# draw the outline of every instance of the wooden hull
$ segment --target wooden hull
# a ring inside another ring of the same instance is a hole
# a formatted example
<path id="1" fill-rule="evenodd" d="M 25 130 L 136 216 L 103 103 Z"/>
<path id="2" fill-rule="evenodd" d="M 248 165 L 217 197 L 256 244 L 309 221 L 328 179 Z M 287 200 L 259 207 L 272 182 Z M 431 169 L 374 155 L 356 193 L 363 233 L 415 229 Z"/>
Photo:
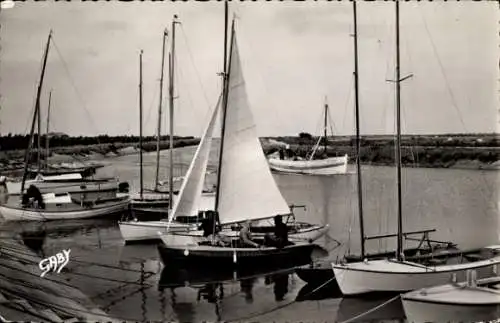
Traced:
<path id="1" fill-rule="evenodd" d="M 456 275 L 457 279 L 464 280 L 466 271 L 470 269 L 478 269 L 491 267 L 500 262 L 500 257 L 496 257 L 491 259 L 482 261 L 455 265 L 429 266 L 419 265 L 415 263 L 390 261 L 391 260 L 376 260 L 349 264 L 332 264 L 335 277 L 343 294 L 347 296 L 352 295 L 357 295 L 369 293 L 390 292 L 403 292 L 428 287 L 445 284 L 451 281 L 452 276 Z"/>
<path id="2" fill-rule="evenodd" d="M 25 191 L 30 185 L 34 185 L 39 189 L 42 194 L 51 193 L 58 194 L 82 192 L 111 191 L 117 191 L 119 183 L 115 180 L 100 180 L 88 181 L 84 180 L 72 181 L 51 181 L 27 180 L 25 186 Z M 8 190 L 10 195 L 21 195 L 21 182 L 8 182 L 7 184 Z"/>
<path id="3" fill-rule="evenodd" d="M 494 277 L 494 278 L 476 282 L 478 287 L 467 287 L 465 283 L 443 285 L 415 291 L 402 295 L 402 300 L 403 306 L 408 322 L 414 323 L 437 322 L 482 322 L 491 321 L 500 318 L 500 277 Z"/>
<path id="4" fill-rule="evenodd" d="M 194 246 L 173 246 L 169 247 L 163 244 L 158 245 L 158 250 L 162 261 L 164 265 L 175 264 L 182 264 L 188 266 L 218 267 L 222 266 L 228 268 L 255 268 L 261 266 L 278 266 L 287 267 L 288 264 L 305 264 L 311 261 L 311 255 L 315 245 L 304 243 L 285 247 L 281 249 L 269 247 L 261 248 L 240 248 L 209 246 L 198 245 Z"/>
<path id="5" fill-rule="evenodd" d="M 128 198 L 123 198 L 117 201 L 104 202 L 95 206 L 89 207 L 81 207 L 78 205 L 73 203 L 59 207 L 55 206 L 48 209 L 31 209 L 2 205 L 0 207 L 0 213 L 6 221 L 46 221 L 53 220 L 76 219 L 81 219 L 97 217 L 120 213 L 126 210 L 128 205 Z"/>
<path id="6" fill-rule="evenodd" d="M 160 241 L 160 233 L 165 235 L 167 228 L 167 220 L 161 221 L 121 221 L 118 223 L 121 234 L 126 243 L 130 243 L 142 241 Z M 172 222 L 169 228 L 169 232 L 175 232 L 191 230 L 195 230 L 198 228 L 198 224 L 192 224 Z"/>
<path id="7" fill-rule="evenodd" d="M 179 230 L 174 233 L 166 233 L 160 236 L 160 238 L 166 246 L 196 245 L 206 239 L 203 236 L 203 231 L 199 230 L 193 231 L 185 231 Z M 324 226 L 320 225 L 310 225 L 310 226 L 289 232 L 288 236 L 290 241 L 295 242 L 313 242 L 325 235 L 329 228 L 328 224 Z M 272 232 L 273 227 L 262 227 L 262 232 L 255 230 L 252 233 L 255 238 L 263 238 L 267 232 Z M 232 238 L 239 238 L 239 230 L 223 230 L 222 234 L 227 237 Z M 299 226 L 304 224 L 299 223 Z"/>
<path id="8" fill-rule="evenodd" d="M 268 161 L 271 169 L 278 172 L 311 175 L 326 175 L 345 174 L 347 170 L 348 155 L 340 157 L 333 157 L 321 160 L 300 160 L 296 161 L 290 160 L 282 160 L 274 158 L 270 158 Z"/>

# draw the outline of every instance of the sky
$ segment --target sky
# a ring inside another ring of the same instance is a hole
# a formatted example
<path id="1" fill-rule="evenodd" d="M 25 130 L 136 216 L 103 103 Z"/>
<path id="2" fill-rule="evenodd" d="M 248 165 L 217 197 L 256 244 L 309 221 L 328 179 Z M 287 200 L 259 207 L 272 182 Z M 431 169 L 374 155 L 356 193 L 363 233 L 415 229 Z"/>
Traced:
<path id="1" fill-rule="evenodd" d="M 177 14 L 181 24 L 176 26 L 175 134 L 200 136 L 221 90 L 220 72 L 223 60 L 224 6 L 222 2 L 82 2 L 74 0 L 69 2 L 17 2 L 15 6 L 0 12 L 0 106 L 0 133 L 27 133 L 33 109 L 43 53 L 49 30 L 53 30 L 53 42 L 50 49 L 42 98 L 43 129 L 45 129 L 49 90 L 53 90 L 49 129 L 73 135 L 120 134 L 139 134 L 139 51 L 143 49 L 144 135 L 152 135 L 156 132 L 162 40 L 163 29 L 171 27 L 173 15 Z M 230 2 L 230 18 L 234 14 L 239 47 L 248 96 L 260 136 L 296 135 L 300 132 L 322 133 L 323 104 L 328 101 L 333 132 L 339 135 L 354 134 L 354 89 L 353 12 L 351 2 L 283 2 Z M 498 4 L 489 1 L 463 2 L 402 2 L 400 6 L 401 76 L 414 75 L 401 84 L 403 133 L 447 133 L 500 132 L 499 109 Z M 359 88 L 361 134 L 393 134 L 395 130 L 395 85 L 385 80 L 395 78 L 395 6 L 393 2 L 359 2 L 358 7 Z M 166 133 L 168 101 L 165 80 L 163 125 Z"/>

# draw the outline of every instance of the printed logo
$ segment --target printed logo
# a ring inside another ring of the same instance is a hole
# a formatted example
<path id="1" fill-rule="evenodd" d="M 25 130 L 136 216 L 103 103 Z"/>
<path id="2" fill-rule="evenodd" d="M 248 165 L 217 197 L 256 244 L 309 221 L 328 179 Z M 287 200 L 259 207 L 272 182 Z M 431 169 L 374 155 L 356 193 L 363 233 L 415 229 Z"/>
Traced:
<path id="1" fill-rule="evenodd" d="M 52 269 L 53 273 L 54 272 L 60 273 L 62 269 L 66 266 L 69 261 L 69 255 L 71 250 L 69 249 L 68 249 L 49 257 L 44 259 L 39 263 L 39 267 L 42 271 L 42 273 L 39 277 L 43 277 Z"/>

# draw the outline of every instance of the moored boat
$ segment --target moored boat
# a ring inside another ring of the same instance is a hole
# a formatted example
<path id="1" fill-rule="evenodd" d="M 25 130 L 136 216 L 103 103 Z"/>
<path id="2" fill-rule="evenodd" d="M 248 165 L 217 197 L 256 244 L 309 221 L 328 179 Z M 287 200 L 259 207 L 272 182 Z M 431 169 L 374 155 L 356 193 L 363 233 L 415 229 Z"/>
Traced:
<path id="1" fill-rule="evenodd" d="M 157 247 L 164 265 L 173 262 L 206 265 L 220 264 L 233 268 L 244 266 L 257 266 L 262 263 L 285 263 L 294 259 L 300 259 L 309 262 L 315 245 L 309 242 L 290 242 L 277 247 L 266 245 L 265 241 L 258 247 L 246 247 L 239 239 L 235 239 L 226 233 L 231 226 L 250 221 L 259 221 L 272 218 L 278 215 L 285 216 L 290 215 L 290 207 L 282 195 L 271 172 L 258 137 L 255 124 L 247 97 L 235 33 L 233 20 L 231 31 L 229 63 L 224 74 L 224 88 L 222 96 L 222 104 L 217 103 L 188 172 L 203 173 L 206 169 L 206 158 L 197 157 L 207 155 L 211 146 L 204 140 L 208 134 L 210 138 L 220 108 L 222 124 L 219 159 L 219 165 L 215 206 L 212 219 L 204 229 L 204 236 L 217 233 L 217 228 L 224 228 L 218 234 L 223 240 L 215 244 L 215 237 L 201 242 L 192 238 L 198 236 L 179 232 L 168 233 L 160 235 L 163 243 Z M 202 177 L 189 174 L 184 182 L 179 195 L 179 200 L 175 205 L 170 220 L 174 219 L 177 215 L 192 215 L 196 206 L 196 200 L 200 195 L 203 182 Z"/>
<path id="2" fill-rule="evenodd" d="M 402 295 L 401 297 L 405 314 L 409 323 L 444 322 L 462 322 L 466 323 L 491 321 L 500 318 L 500 277 L 497 276 L 479 280 L 476 280 L 474 270 L 468 273 L 466 281 L 459 283 L 452 283 L 416 290 Z"/>

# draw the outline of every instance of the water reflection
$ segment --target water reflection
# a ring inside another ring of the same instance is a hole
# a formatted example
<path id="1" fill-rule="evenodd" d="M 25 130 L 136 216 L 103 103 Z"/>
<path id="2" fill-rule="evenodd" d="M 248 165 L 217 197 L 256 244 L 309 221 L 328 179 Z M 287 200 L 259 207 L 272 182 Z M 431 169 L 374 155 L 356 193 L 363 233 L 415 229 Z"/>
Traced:
<path id="1" fill-rule="evenodd" d="M 341 322 L 349 320 L 349 322 L 377 322 L 390 320 L 397 322 L 405 322 L 405 315 L 401 300 L 398 294 L 387 294 L 385 295 L 378 295 L 369 297 L 349 298 L 343 298 L 340 303 L 337 314 L 337 321 Z"/>

